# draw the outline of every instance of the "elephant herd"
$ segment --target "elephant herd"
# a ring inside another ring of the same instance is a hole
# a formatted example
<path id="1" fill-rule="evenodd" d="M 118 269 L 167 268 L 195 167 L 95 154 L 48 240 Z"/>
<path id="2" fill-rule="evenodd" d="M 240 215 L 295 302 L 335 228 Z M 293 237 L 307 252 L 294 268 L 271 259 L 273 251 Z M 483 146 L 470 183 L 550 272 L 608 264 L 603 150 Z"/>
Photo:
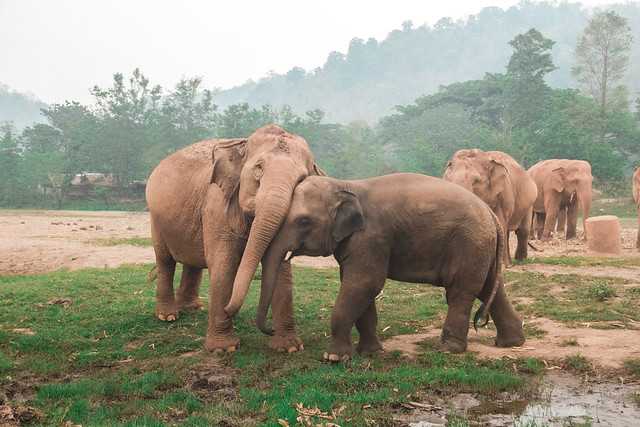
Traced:
<path id="1" fill-rule="evenodd" d="M 377 320 L 375 301 L 387 278 L 414 283 L 428 283 L 445 288 L 448 310 L 441 336 L 444 348 L 452 352 L 465 352 L 472 307 L 476 298 L 483 303 L 473 319 L 475 325 L 490 314 L 497 328 L 497 346 L 518 346 L 524 342 L 522 323 L 505 294 L 501 267 L 510 262 L 509 231 L 515 231 L 518 240 L 515 258 L 524 259 L 533 226 L 538 238 L 549 239 L 554 231 L 566 230 L 567 239 L 575 236 L 579 208 L 587 219 L 591 202 L 591 167 L 587 162 L 575 160 L 545 160 L 526 171 L 512 158 L 502 151 L 459 150 L 447 165 L 443 179 L 402 173 L 355 181 L 345 181 L 327 177 L 315 162 L 307 141 L 272 124 L 256 130 L 249 138 L 201 141 L 180 150 L 161 161 L 149 177 L 146 193 L 157 272 L 156 315 L 162 321 L 175 321 L 181 311 L 203 308 L 198 297 L 203 268 L 208 268 L 210 277 L 206 350 L 234 352 L 240 343 L 233 330 L 232 319 L 243 303 L 259 263 L 264 267 L 256 321 L 258 328 L 270 336 L 269 346 L 277 351 L 294 352 L 304 349 L 296 332 L 293 311 L 291 259 L 296 256 L 335 256 L 340 266 L 341 287 L 331 316 L 331 342 L 324 358 L 331 361 L 345 360 L 352 355 L 351 332 L 354 324 L 359 333 L 358 353 L 370 353 L 382 349 L 376 332 Z M 174 293 L 173 278 L 177 262 L 184 264 L 179 287 Z M 634 176 L 634 197 L 640 205 L 640 168 Z M 272 309 L 272 327 L 267 326 L 267 312 Z"/>

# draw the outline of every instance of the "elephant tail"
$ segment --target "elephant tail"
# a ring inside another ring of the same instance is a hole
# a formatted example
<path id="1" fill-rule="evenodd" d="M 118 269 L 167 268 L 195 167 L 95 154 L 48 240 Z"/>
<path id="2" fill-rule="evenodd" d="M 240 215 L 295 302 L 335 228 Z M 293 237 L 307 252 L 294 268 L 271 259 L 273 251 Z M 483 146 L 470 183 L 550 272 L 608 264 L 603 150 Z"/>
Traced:
<path id="1" fill-rule="evenodd" d="M 147 283 L 151 284 L 152 283 L 156 280 L 157 276 L 157 264 L 153 264 L 155 265 L 151 268 L 147 274 Z"/>
<path id="2" fill-rule="evenodd" d="M 496 216 L 492 211 L 490 211 L 496 227 L 497 235 L 497 241 L 495 259 L 493 264 L 487 276 L 483 292 L 490 291 L 489 295 L 476 312 L 474 316 L 474 329 L 477 331 L 478 326 L 483 327 L 489 322 L 489 310 L 499 288 L 503 283 L 502 267 L 503 253 L 505 249 L 505 233 Z"/>

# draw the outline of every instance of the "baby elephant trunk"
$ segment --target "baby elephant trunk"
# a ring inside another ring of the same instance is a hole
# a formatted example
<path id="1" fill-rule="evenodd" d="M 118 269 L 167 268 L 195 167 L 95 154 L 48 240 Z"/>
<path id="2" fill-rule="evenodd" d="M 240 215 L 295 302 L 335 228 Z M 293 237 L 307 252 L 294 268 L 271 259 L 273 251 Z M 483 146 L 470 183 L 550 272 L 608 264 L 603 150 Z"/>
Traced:
<path id="1" fill-rule="evenodd" d="M 483 327 L 488 323 L 489 319 L 488 313 L 499 287 L 503 286 L 502 263 L 503 254 L 505 249 L 505 232 L 500 224 L 495 214 L 491 212 L 492 217 L 494 221 L 497 232 L 497 240 L 495 260 L 488 274 L 482 293 L 489 292 L 489 294 L 474 315 L 474 329 L 477 331 L 478 326 Z"/>

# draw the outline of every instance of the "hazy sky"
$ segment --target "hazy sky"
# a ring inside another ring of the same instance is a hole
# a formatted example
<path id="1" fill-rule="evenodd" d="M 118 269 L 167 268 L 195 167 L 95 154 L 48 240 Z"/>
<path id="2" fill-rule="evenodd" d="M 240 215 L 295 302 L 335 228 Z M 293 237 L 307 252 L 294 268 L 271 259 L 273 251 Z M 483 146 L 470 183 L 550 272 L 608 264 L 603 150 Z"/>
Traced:
<path id="1" fill-rule="evenodd" d="M 442 17 L 463 18 L 487 6 L 509 7 L 519 2 L 512 0 L 389 0 L 385 1 L 371 0 L 226 0 L 222 1 L 106 0 L 0 0 L 0 82 L 20 91 L 32 93 L 47 102 L 60 102 L 66 99 L 90 102 L 89 88 L 94 84 L 108 85 L 114 72 L 129 72 L 138 66 L 154 82 L 170 88 L 180 77 L 203 76 L 206 86 L 227 88 L 263 76 L 270 70 L 282 73 L 297 65 L 309 70 L 322 65 L 331 50 L 345 52 L 352 37 L 382 39 L 405 20 L 413 20 L 415 27 L 426 23 L 433 24 Z M 590 6 L 608 3 L 612 1 L 587 0 L 581 2 Z"/>

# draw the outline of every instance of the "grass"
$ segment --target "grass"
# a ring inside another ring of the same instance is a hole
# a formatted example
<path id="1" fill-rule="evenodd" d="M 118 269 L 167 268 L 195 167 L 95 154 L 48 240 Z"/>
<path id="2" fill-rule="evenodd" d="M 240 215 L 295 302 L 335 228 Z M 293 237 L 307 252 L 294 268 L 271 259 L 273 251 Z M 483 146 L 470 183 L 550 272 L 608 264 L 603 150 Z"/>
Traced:
<path id="1" fill-rule="evenodd" d="M 632 197 L 627 197 L 611 199 L 603 198 L 594 200 L 592 205 L 591 216 L 604 215 L 614 215 L 620 218 L 637 218 L 637 209 Z"/>
<path id="2" fill-rule="evenodd" d="M 624 258 L 620 257 L 615 258 L 599 257 L 569 256 L 558 256 L 556 257 L 532 257 L 519 261 L 514 261 L 515 264 L 541 264 L 565 266 L 578 267 L 619 267 L 623 268 L 628 267 L 640 267 L 640 257 L 628 257 Z"/>
<path id="3" fill-rule="evenodd" d="M 590 372 L 592 369 L 591 363 L 583 356 L 579 354 L 575 354 L 577 355 L 568 356 L 564 359 L 564 363 L 565 367 L 578 373 L 583 373 Z"/>
<path id="4" fill-rule="evenodd" d="M 37 423 L 44 425 L 80 424 L 84 426 L 121 425 L 165 426 L 178 424 L 190 426 L 221 425 L 278 425 L 278 418 L 295 425 L 300 405 L 334 417 L 331 421 L 341 425 L 389 425 L 401 402 L 427 400 L 436 395 L 445 398 L 459 392 L 477 393 L 489 399 L 503 392 L 529 394 L 535 381 L 529 380 L 544 370 L 537 359 L 480 360 L 470 354 L 450 355 L 429 347 L 414 361 L 392 352 L 370 358 L 356 357 L 351 363 L 336 365 L 324 364 L 320 358 L 328 343 L 329 318 L 339 283 L 338 271 L 295 268 L 295 314 L 306 351 L 288 356 L 267 349 L 267 338 L 258 332 L 253 323 L 259 285 L 254 283 L 247 301 L 234 323 L 242 343 L 235 355 L 218 357 L 201 351 L 206 325 L 206 312 L 186 313 L 175 323 L 164 323 L 153 318 L 154 287 L 145 282 L 150 265 L 113 269 L 93 269 L 28 276 L 0 277 L 0 389 L 11 399 L 21 394 L 42 414 Z M 430 286 L 388 283 L 379 304 L 379 329 L 382 336 L 413 332 L 426 326 L 440 325 L 446 308 L 442 291 Z M 73 300 L 69 307 L 45 304 L 58 296 Z M 328 422 L 325 418 L 311 417 L 313 423 Z M 207 286 L 202 286 L 201 295 L 206 296 Z"/>
<path id="5" fill-rule="evenodd" d="M 148 247 L 152 246 L 152 242 L 151 238 L 143 237 L 134 237 L 130 238 L 113 238 L 93 239 L 92 243 L 99 246 L 107 246 L 130 245 L 142 247 Z"/>
<path id="6" fill-rule="evenodd" d="M 507 271 L 506 280 L 509 284 L 508 293 L 510 298 L 516 299 L 524 297 L 529 301 L 525 304 L 516 304 L 517 308 L 522 314 L 548 318 L 572 325 L 578 322 L 594 322 L 591 327 L 608 327 L 607 323 L 597 324 L 597 322 L 617 322 L 640 321 L 640 313 L 637 309 L 640 299 L 640 293 L 633 288 L 624 289 L 627 280 L 615 278 L 606 278 L 583 276 L 572 274 L 559 274 L 546 276 L 540 273 Z"/>
<path id="7" fill-rule="evenodd" d="M 633 376 L 639 379 L 640 379 L 640 358 L 633 358 L 625 361 L 624 364 L 625 369 Z"/>

